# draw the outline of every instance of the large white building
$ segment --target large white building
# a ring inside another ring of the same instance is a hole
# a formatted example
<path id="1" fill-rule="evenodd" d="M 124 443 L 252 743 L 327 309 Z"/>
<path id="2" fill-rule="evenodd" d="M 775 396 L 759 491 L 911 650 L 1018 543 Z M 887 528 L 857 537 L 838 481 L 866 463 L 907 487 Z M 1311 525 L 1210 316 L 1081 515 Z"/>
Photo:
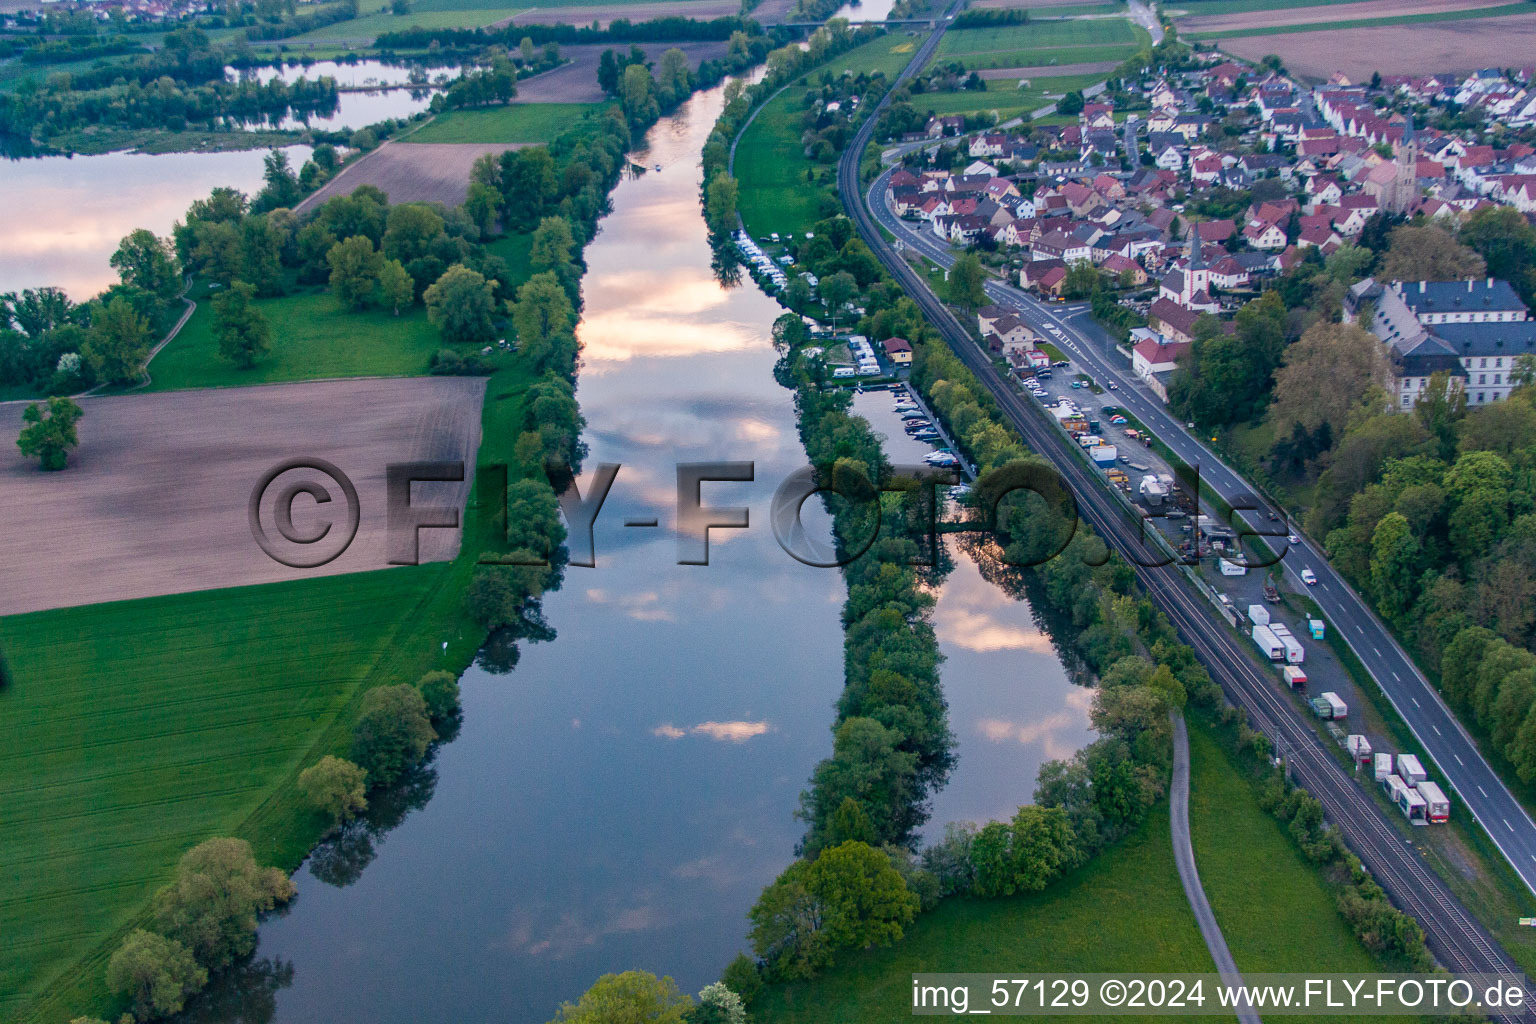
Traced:
<path id="1" fill-rule="evenodd" d="M 1368 304 L 1374 308 L 1367 327 L 1389 347 L 1394 407 L 1405 412 L 1417 404 L 1435 373 L 1448 373 L 1454 387 L 1462 388 L 1471 407 L 1503 400 L 1514 387 L 1512 373 L 1520 356 L 1536 354 L 1536 322 L 1530 319 L 1528 309 L 1507 282 L 1491 278 L 1460 281 L 1377 282 L 1368 278 L 1353 286 L 1346 299 L 1346 312 L 1352 319 Z"/>

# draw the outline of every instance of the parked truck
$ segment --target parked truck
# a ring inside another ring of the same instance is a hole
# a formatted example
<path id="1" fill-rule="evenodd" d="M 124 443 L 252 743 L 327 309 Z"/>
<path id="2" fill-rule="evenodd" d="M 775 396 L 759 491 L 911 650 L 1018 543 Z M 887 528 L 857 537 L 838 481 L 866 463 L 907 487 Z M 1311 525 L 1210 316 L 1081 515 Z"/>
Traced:
<path id="1" fill-rule="evenodd" d="M 1307 677 L 1304 671 L 1295 665 L 1288 664 L 1282 667 L 1283 678 L 1292 689 L 1304 690 L 1307 682 Z"/>
<path id="2" fill-rule="evenodd" d="M 1411 822 L 1416 821 L 1420 822 L 1427 821 L 1427 800 L 1415 789 L 1404 786 L 1395 794 L 1395 801 L 1406 818 Z"/>
<path id="3" fill-rule="evenodd" d="M 1250 604 L 1247 609 L 1248 617 L 1252 624 L 1266 626 L 1270 625 L 1271 617 L 1268 609 L 1260 604 Z"/>
<path id="4" fill-rule="evenodd" d="M 1252 638 L 1263 654 L 1272 661 L 1280 661 L 1284 659 L 1285 650 L 1280 641 L 1267 626 L 1254 625 L 1251 634 Z"/>
<path id="5" fill-rule="evenodd" d="M 1236 562 L 1231 561 L 1225 558 L 1220 558 L 1219 563 L 1220 570 L 1223 576 L 1243 576 L 1247 574 L 1248 568 Z"/>
<path id="6" fill-rule="evenodd" d="M 1449 820 L 1449 799 L 1436 783 L 1426 780 L 1417 784 L 1415 788 L 1426 803 L 1425 816 L 1430 823 L 1443 823 Z"/>
<path id="7" fill-rule="evenodd" d="M 1392 774 L 1393 759 L 1391 754 L 1384 752 L 1374 753 L 1373 776 L 1374 780 L 1381 784 Z"/>
<path id="8" fill-rule="evenodd" d="M 1342 719 L 1347 717 L 1347 704 L 1335 693 L 1330 691 L 1322 694 L 1308 702 L 1316 715 L 1323 719 Z"/>
<path id="9" fill-rule="evenodd" d="M 1414 785 L 1427 780 L 1427 775 L 1416 755 L 1399 753 L 1396 759 L 1397 774 L 1401 776 L 1409 785 Z"/>
<path id="10" fill-rule="evenodd" d="M 1305 658 L 1305 651 L 1302 645 L 1292 635 L 1286 635 L 1279 638 L 1285 650 L 1285 659 L 1288 663 L 1293 665 L 1302 663 Z"/>
<path id="11" fill-rule="evenodd" d="M 1367 737 L 1359 734 L 1352 734 L 1347 737 L 1346 746 L 1357 764 L 1361 766 L 1373 765 L 1373 755 L 1371 746 Z"/>

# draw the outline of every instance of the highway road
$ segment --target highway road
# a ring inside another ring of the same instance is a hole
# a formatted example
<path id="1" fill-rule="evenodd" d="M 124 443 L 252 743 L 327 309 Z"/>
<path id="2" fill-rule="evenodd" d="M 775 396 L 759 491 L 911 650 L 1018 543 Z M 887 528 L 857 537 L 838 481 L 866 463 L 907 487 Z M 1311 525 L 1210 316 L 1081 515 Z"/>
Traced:
<path id="1" fill-rule="evenodd" d="M 1448 782 L 1455 796 L 1475 817 L 1529 889 L 1536 894 L 1536 824 L 1488 763 L 1466 730 L 1385 626 L 1332 566 L 1316 544 L 1298 532 L 1299 543 L 1288 543 L 1284 512 L 1255 494 L 1254 488 L 1169 413 L 1160 400 L 1137 378 L 1085 304 L 1067 305 L 1043 302 L 1023 290 L 992 280 L 986 290 L 996 304 L 1013 310 L 1071 357 L 1076 367 L 1104 385 L 1114 383 L 1116 390 L 1100 400 L 1125 407 L 1188 465 L 1199 469 L 1200 478 L 1234 508 L 1252 510 L 1242 516 L 1248 534 L 1262 534 L 1281 559 L 1280 569 L 1298 589 L 1306 589 L 1300 572 L 1310 568 L 1319 580 L 1309 593 L 1377 682 L 1435 765 L 1434 774 Z M 925 227 L 901 220 L 887 203 L 886 172 L 874 183 L 866 198 L 878 221 L 908 247 L 947 267 L 958 254 Z M 1279 524 L 1268 519 L 1271 511 L 1283 517 Z"/>
<path id="2" fill-rule="evenodd" d="M 1517 966 L 1420 858 L 1283 697 L 1233 634 L 1215 622 L 1210 604 L 1193 590 L 1178 567 L 1146 568 L 1131 557 L 1140 550 L 1139 527 L 1110 501 L 1103 485 L 1069 447 L 1064 435 L 998 375 L 988 357 L 922 279 L 882 236 L 858 182 L 858 164 L 880 112 L 877 105 L 856 134 L 837 169 L 840 195 L 861 236 L 975 375 L 992 392 L 1001 409 L 1031 448 L 1052 461 L 1076 498 L 1083 518 L 1134 567 L 1141 584 L 1170 618 L 1232 700 L 1247 710 L 1252 725 L 1267 734 L 1284 754 L 1293 777 L 1319 799 L 1349 845 L 1397 905 L 1422 923 L 1435 956 L 1453 972 L 1520 975 Z M 1442 717 L 1433 725 L 1467 743 L 1464 767 L 1482 762 L 1446 709 L 1425 686 L 1424 696 L 1402 691 L 1410 706 L 1424 712 L 1426 726 L 1435 708 Z M 942 36 L 942 28 L 926 40 L 897 79 L 898 84 L 923 66 Z M 1073 345 L 1086 353 L 1090 346 L 1079 330 L 1051 310 L 1042 319 L 1075 338 Z M 1359 617 L 1338 616 L 1334 627 L 1371 626 L 1384 633 L 1362 605 Z M 1351 592 L 1334 576 L 1320 593 L 1345 606 Z M 1228 478 L 1212 482 L 1220 489 L 1247 490 L 1230 470 Z M 1520 821 L 1527 834 L 1536 830 L 1516 805 L 1509 822 Z M 1504 790 L 1484 765 L 1490 795 Z M 1520 835 L 1511 823 L 1505 854 Z M 1316 563 L 1323 560 L 1307 545 L 1302 546 Z M 1377 636 L 1377 643 L 1395 651 L 1396 645 Z M 1398 651 L 1400 675 L 1407 659 Z M 883 201 L 872 204 L 876 212 L 885 208 Z M 1390 663 L 1378 659 L 1378 670 Z"/>

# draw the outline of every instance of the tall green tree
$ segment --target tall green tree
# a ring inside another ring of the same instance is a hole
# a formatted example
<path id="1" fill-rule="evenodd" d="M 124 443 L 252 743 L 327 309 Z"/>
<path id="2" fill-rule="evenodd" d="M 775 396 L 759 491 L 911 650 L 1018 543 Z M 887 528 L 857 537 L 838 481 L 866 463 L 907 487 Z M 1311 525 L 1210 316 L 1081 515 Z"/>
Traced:
<path id="1" fill-rule="evenodd" d="M 366 809 L 366 772 L 356 764 L 333 755 L 327 755 L 302 771 L 297 780 L 299 789 L 314 807 L 331 818 L 334 823 L 343 822 Z"/>
<path id="2" fill-rule="evenodd" d="M 950 269 L 946 289 L 946 297 L 948 301 L 969 311 L 973 311 L 987 302 L 984 286 L 985 272 L 979 258 L 975 254 L 967 253 L 958 257 Z"/>
<path id="3" fill-rule="evenodd" d="M 575 343 L 573 335 L 574 310 L 565 291 L 552 273 L 544 272 L 533 276 L 519 288 L 512 315 L 520 349 L 539 372 L 554 368 L 565 372 L 565 362 L 574 352 Z"/>
<path id="4" fill-rule="evenodd" d="M 687 1012 L 693 1004 L 691 998 L 681 992 L 670 977 L 658 978 L 649 972 L 633 970 L 620 974 L 604 974 L 574 1003 L 563 1003 L 551 1024 L 684 1024 Z"/>
<path id="5" fill-rule="evenodd" d="M 397 316 L 414 302 L 414 282 L 399 260 L 387 259 L 380 266 L 378 279 L 384 303 Z"/>
<path id="6" fill-rule="evenodd" d="M 456 263 L 423 293 L 429 319 L 437 325 L 445 340 L 452 343 L 485 344 L 494 338 L 494 285 L 478 272 Z"/>
<path id="7" fill-rule="evenodd" d="M 244 281 L 236 281 L 214 297 L 215 329 L 221 357 L 244 369 L 250 369 L 269 349 L 270 330 L 267 320 L 254 303 L 255 289 Z"/>
<path id="8" fill-rule="evenodd" d="M 46 404 L 32 403 L 23 412 L 23 428 L 17 442 L 24 457 L 39 458 L 42 470 L 57 471 L 66 468 L 69 450 L 78 445 L 77 424 L 84 413 L 80 406 L 68 397 L 50 397 Z"/>
<path id="9" fill-rule="evenodd" d="M 355 235 L 335 244 L 327 254 L 327 262 L 330 268 L 329 283 L 331 290 L 343 306 L 354 311 L 362 310 L 372 301 L 384 258 L 374 247 L 373 243 L 367 236 Z"/>
<path id="10" fill-rule="evenodd" d="M 372 688 L 364 694 L 358 719 L 354 727 L 351 760 L 365 770 L 375 786 L 387 786 L 423 757 L 435 736 L 423 697 L 410 683 Z"/>
<path id="11" fill-rule="evenodd" d="M 188 947 L 201 965 L 212 969 L 226 966 L 254 949 L 258 915 L 291 898 L 295 890 L 290 878 L 277 867 L 260 868 L 247 841 L 233 838 L 212 838 L 198 845 L 181 857 L 173 881 L 157 893 L 153 902 L 154 919 L 161 932 Z"/>
<path id="12" fill-rule="evenodd" d="M 82 352 L 98 380 L 107 383 L 126 383 L 135 381 L 140 377 L 150 346 L 149 324 L 123 296 L 115 296 L 104 306 L 97 304 L 92 307 L 90 331 Z"/>
<path id="13" fill-rule="evenodd" d="M 140 1020 L 170 1016 L 180 1012 L 188 996 L 200 990 L 207 982 L 207 972 L 197 964 L 191 952 L 182 943 L 142 929 L 134 929 L 108 960 L 106 977 L 108 989 L 130 1000 L 134 1017 Z"/>
<path id="14" fill-rule="evenodd" d="M 727 238 L 737 227 L 737 216 L 739 196 L 739 187 L 736 179 L 725 173 L 718 173 L 710 180 L 706 196 L 706 221 L 710 231 L 716 238 Z"/>
<path id="15" fill-rule="evenodd" d="M 163 302 L 168 302 L 180 294 L 182 283 L 181 268 L 170 240 L 159 238 L 149 231 L 141 228 L 133 231 L 123 238 L 110 260 L 111 266 L 118 271 L 122 282 L 126 285 L 144 290 Z"/>

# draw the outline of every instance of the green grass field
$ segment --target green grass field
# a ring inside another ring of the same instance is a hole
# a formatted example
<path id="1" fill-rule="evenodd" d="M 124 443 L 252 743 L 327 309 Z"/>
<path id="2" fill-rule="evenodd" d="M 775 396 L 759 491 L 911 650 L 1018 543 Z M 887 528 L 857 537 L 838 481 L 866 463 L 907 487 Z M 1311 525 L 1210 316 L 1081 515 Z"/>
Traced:
<path id="1" fill-rule="evenodd" d="M 1259 807 L 1256 791 L 1206 730 L 1191 722 L 1191 836 L 1202 882 L 1240 971 L 1303 972 L 1309 971 L 1372 972 L 1382 967 L 1342 921 L 1320 874 L 1303 859 L 1279 823 Z"/>
<path id="2" fill-rule="evenodd" d="M 1103 19 L 1099 20 L 1031 22 L 1027 24 L 992 28 L 957 29 L 946 32 L 936 51 L 940 56 L 957 54 L 1083 46 L 1114 43 L 1138 43 L 1144 36 L 1144 32 L 1125 19 Z"/>
<path id="3" fill-rule="evenodd" d="M 809 981 L 767 987 L 749 1008 L 755 1024 L 885 1024 L 911 1016 L 911 975 L 916 972 L 1207 972 L 1215 970 L 1179 884 L 1172 856 L 1167 803 L 1158 804 L 1143 829 L 1044 893 L 993 901 L 949 900 L 917 920 L 895 946 L 845 954 L 827 973 Z"/>
<path id="4" fill-rule="evenodd" d="M 293 776 L 371 671 L 387 656 L 429 667 L 436 645 L 420 637 L 413 649 L 398 646 L 402 624 L 447 572 L 446 566 L 426 566 L 203 594 L 192 594 L 31 614 L 0 620 L 0 630 L 15 678 L 0 700 L 8 741 L 0 755 L 0 821 L 8 841 L 0 847 L 0 934 L 0 1016 L 11 1021 L 30 999 L 50 994 L 33 1016 L 62 1020 L 99 1007 L 105 996 L 102 964 L 115 938 L 132 924 L 182 852 L 211 835 L 236 834 L 252 840 L 262 861 L 295 864 L 319 824 L 290 800 L 280 800 L 263 819 L 252 815 L 271 799 L 277 783 Z"/>
<path id="5" fill-rule="evenodd" d="M 790 85 L 758 114 L 741 139 L 736 153 L 735 174 L 741 188 L 739 208 L 748 231 L 763 238 L 771 232 L 802 234 L 818 219 L 818 195 L 826 191 L 806 181 L 806 171 L 811 168 L 819 180 L 834 173 L 830 166 L 818 165 L 813 168 L 800 143 L 804 78 Z M 912 53 L 921 40 L 885 34 L 854 49 L 815 71 L 817 78 L 824 70 L 839 76 L 844 70 L 882 72 L 892 77 L 910 61 Z"/>
<path id="6" fill-rule="evenodd" d="M 1304 33 L 1355 28 L 1384 27 L 1445 21 L 1461 21 L 1531 13 L 1533 9 L 1531 3 L 1522 1 L 1492 7 L 1363 19 L 1343 20 L 1203 33 L 1199 32 L 1187 33 L 1195 38 L 1212 40 L 1253 36 Z"/>
<path id="7" fill-rule="evenodd" d="M 1019 89 L 1015 79 L 987 80 L 987 91 L 969 91 L 926 93 L 913 96 L 913 105 L 920 110 L 931 110 L 936 114 L 971 113 L 996 110 L 1001 120 L 1040 109 L 1070 90 L 1079 90 L 1104 79 L 1102 73 L 1044 78 L 1031 78 L 1029 89 Z"/>
<path id="8" fill-rule="evenodd" d="M 424 308 L 416 307 L 398 317 L 385 310 L 347 311 L 328 292 L 309 292 L 257 301 L 270 326 L 270 352 L 250 370 L 239 369 L 219 356 L 212 303 L 203 297 L 191 319 L 150 364 L 152 383 L 146 390 L 160 391 L 193 388 L 239 386 L 333 377 L 420 375 L 427 373 L 431 356 L 444 346 L 437 328 L 429 324 Z"/>
<path id="9" fill-rule="evenodd" d="M 596 116 L 606 104 L 562 103 L 537 104 L 514 103 L 486 109 L 451 111 L 439 116 L 411 135 L 408 140 L 413 143 L 548 143 L 572 127 L 572 123 L 588 115 Z"/>

